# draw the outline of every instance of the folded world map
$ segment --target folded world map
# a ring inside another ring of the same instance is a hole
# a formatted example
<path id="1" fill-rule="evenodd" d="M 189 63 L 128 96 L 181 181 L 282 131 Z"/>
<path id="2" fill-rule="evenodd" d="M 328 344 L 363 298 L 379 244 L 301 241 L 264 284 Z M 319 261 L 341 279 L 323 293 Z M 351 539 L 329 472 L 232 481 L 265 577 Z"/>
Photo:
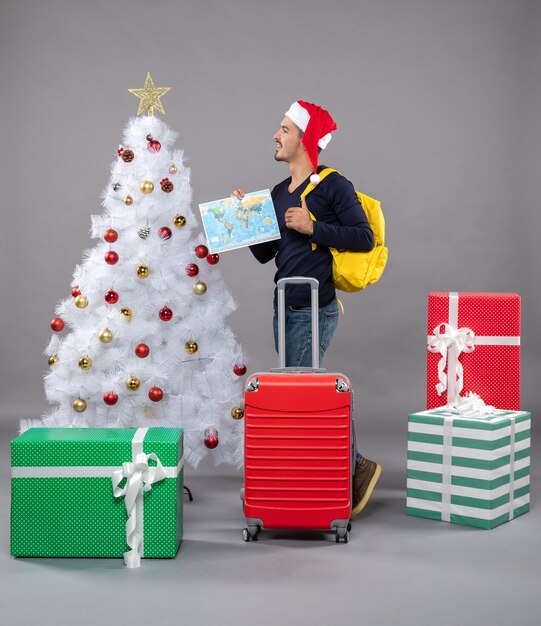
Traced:
<path id="1" fill-rule="evenodd" d="M 267 189 L 246 194 L 242 200 L 231 196 L 223 199 L 199 204 L 200 212 L 210 253 L 220 253 L 230 250 L 279 239 L 280 234 L 270 190 Z"/>

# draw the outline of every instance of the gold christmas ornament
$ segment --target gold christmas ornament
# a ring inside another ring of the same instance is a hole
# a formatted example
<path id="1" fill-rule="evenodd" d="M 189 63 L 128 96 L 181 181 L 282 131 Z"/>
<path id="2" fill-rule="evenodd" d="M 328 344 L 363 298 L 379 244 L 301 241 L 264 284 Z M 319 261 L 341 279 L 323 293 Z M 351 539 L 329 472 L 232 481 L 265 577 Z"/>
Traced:
<path id="1" fill-rule="evenodd" d="M 160 113 L 165 114 L 165 111 L 161 102 L 160 98 L 171 90 L 171 88 L 159 88 L 155 86 L 150 73 L 148 71 L 143 88 L 135 89 L 128 89 L 128 91 L 140 99 L 137 115 L 140 115 L 146 111 L 149 117 L 154 115 L 154 109 L 157 109 Z"/>
<path id="2" fill-rule="evenodd" d="M 144 279 L 148 277 L 150 273 L 150 270 L 148 266 L 144 264 L 140 264 L 137 268 L 136 272 L 138 277 Z"/>
<path id="3" fill-rule="evenodd" d="M 132 391 L 136 391 L 139 389 L 141 382 L 136 376 L 132 374 L 130 378 L 126 381 L 126 388 Z"/>
<path id="4" fill-rule="evenodd" d="M 124 307 L 120 309 L 120 312 L 123 317 L 129 321 L 131 320 L 132 316 L 132 311 L 131 309 L 127 307 Z"/>
<path id="5" fill-rule="evenodd" d="M 184 348 L 187 353 L 191 355 L 195 354 L 197 352 L 198 348 L 198 344 L 194 341 L 190 339 L 185 343 Z"/>
<path id="6" fill-rule="evenodd" d="M 193 290 L 195 294 L 200 296 L 205 294 L 207 290 L 207 285 L 202 281 L 197 280 L 199 281 L 196 281 L 193 287 Z"/>
<path id="7" fill-rule="evenodd" d="M 93 363 L 91 358 L 89 356 L 85 355 L 79 359 L 78 364 L 79 368 L 83 370 L 89 370 L 92 366 Z"/>
<path id="8" fill-rule="evenodd" d="M 87 402 L 83 399 L 79 398 L 75 400 L 74 400 L 72 404 L 73 408 L 76 412 L 80 413 L 85 411 L 87 407 Z"/>
<path id="9" fill-rule="evenodd" d="M 177 173 L 177 166 L 174 164 L 172 164 L 169 168 L 169 173 L 173 174 Z"/>
<path id="10" fill-rule="evenodd" d="M 124 200 L 124 203 L 129 206 L 133 204 L 133 198 L 129 195 L 127 195 Z"/>
<path id="11" fill-rule="evenodd" d="M 107 328 L 103 328 L 99 333 L 99 338 L 102 343 L 109 343 L 111 342 L 113 338 L 113 333 Z"/>
<path id="12" fill-rule="evenodd" d="M 74 301 L 75 305 L 80 309 L 83 309 L 87 307 L 88 303 L 88 298 L 85 296 L 81 294 L 81 295 L 77 296 Z"/>
<path id="13" fill-rule="evenodd" d="M 50 356 L 48 360 L 48 365 L 52 367 L 54 365 L 59 362 L 59 358 L 57 354 L 54 354 Z"/>
<path id="14" fill-rule="evenodd" d="M 174 226 L 180 229 L 184 227 L 186 224 L 186 219 L 183 215 L 178 214 L 173 218 L 173 222 Z"/>
<path id="15" fill-rule="evenodd" d="M 153 192 L 154 188 L 154 186 L 152 182 L 148 180 L 143 180 L 140 185 L 140 189 L 143 194 L 149 194 Z"/>
<path id="16" fill-rule="evenodd" d="M 241 420 L 244 416 L 244 411 L 239 407 L 234 407 L 231 411 L 231 417 L 236 420 Z"/>

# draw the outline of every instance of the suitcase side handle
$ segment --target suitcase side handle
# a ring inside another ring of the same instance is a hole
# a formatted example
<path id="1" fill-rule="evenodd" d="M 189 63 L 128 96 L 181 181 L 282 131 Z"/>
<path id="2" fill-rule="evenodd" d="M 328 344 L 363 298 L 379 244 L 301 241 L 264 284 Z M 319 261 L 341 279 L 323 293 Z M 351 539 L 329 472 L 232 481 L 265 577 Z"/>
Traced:
<path id="1" fill-rule="evenodd" d="M 279 365 L 281 369 L 285 368 L 285 288 L 287 284 L 309 284 L 311 288 L 311 319 L 312 351 L 312 369 L 319 369 L 319 306 L 318 291 L 319 283 L 317 279 L 310 277 L 298 277 L 292 277 L 279 279 L 277 283 L 278 307 L 278 343 Z"/>

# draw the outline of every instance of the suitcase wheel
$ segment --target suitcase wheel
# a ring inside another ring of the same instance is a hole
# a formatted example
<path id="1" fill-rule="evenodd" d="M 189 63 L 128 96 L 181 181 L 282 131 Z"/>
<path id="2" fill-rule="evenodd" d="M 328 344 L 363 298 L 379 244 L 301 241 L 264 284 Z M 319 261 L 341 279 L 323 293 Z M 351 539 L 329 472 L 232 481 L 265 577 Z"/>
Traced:
<path id="1" fill-rule="evenodd" d="M 244 528 L 242 532 L 243 536 L 243 540 L 248 543 L 250 540 L 257 541 L 258 538 L 259 528 L 258 526 L 252 526 L 248 528 Z"/>
<path id="2" fill-rule="evenodd" d="M 341 527 L 336 529 L 336 543 L 348 543 L 348 529 L 346 528 Z"/>

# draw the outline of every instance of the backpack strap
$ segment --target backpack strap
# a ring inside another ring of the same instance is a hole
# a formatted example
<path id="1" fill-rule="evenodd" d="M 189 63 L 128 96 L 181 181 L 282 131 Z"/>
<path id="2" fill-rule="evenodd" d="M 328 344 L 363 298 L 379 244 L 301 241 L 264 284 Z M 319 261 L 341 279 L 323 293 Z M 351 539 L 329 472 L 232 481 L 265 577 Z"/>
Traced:
<path id="1" fill-rule="evenodd" d="M 326 168 L 319 172 L 320 182 L 330 174 L 338 171 L 331 168 Z M 301 201 L 306 198 L 307 195 L 317 186 L 312 183 L 309 183 L 301 195 Z M 309 211 L 309 216 L 313 221 L 317 221 L 314 215 Z M 311 243 L 312 252 L 317 249 L 317 244 Z"/>
<path id="2" fill-rule="evenodd" d="M 330 174 L 338 171 L 331 168 L 326 168 L 319 172 L 320 182 Z M 310 182 L 301 195 L 301 200 L 306 198 L 307 195 L 317 186 Z M 343 304 L 339 298 L 336 298 L 341 310 L 343 316 L 344 314 L 344 308 Z M 314 215 L 308 210 L 310 218 L 314 221 L 317 221 Z M 311 245 L 313 251 L 317 249 L 317 244 L 313 243 Z"/>
<path id="3" fill-rule="evenodd" d="M 330 174 L 337 171 L 331 168 L 326 168 L 319 172 L 320 182 Z M 309 183 L 301 195 L 301 200 L 305 198 L 316 186 L 312 183 Z M 315 218 L 311 217 L 313 218 L 315 222 Z"/>

